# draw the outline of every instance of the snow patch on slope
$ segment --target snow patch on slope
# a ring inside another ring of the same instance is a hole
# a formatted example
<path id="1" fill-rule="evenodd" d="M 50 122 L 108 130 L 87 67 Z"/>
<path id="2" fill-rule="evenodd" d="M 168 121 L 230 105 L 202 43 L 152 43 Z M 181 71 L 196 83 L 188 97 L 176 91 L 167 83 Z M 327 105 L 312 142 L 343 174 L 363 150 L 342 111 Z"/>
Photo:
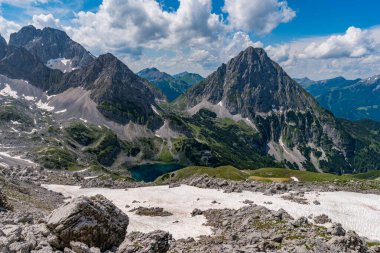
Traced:
<path id="1" fill-rule="evenodd" d="M 160 114 L 160 113 L 154 105 L 151 105 L 151 107 L 154 113 L 159 116 Z"/>
<path id="2" fill-rule="evenodd" d="M 55 108 L 53 106 L 49 106 L 49 103 L 45 102 L 47 103 L 42 102 L 42 100 L 39 100 L 36 104 L 37 107 L 42 110 L 49 111 L 49 112 L 54 110 Z"/>
<path id="3" fill-rule="evenodd" d="M 255 130 L 258 131 L 257 127 L 255 125 L 249 118 L 245 118 L 240 114 L 232 115 L 229 111 L 225 106 L 223 102 L 224 101 L 221 101 L 217 104 L 213 104 L 206 100 L 203 100 L 203 101 L 193 107 L 187 110 L 190 115 L 194 115 L 197 113 L 202 109 L 206 109 L 216 113 L 219 118 L 228 118 L 233 120 L 236 122 L 242 121 L 244 122 Z"/>
<path id="4" fill-rule="evenodd" d="M 56 69 L 60 70 L 64 73 L 68 73 L 76 69 L 78 69 L 73 66 L 73 61 L 70 59 L 62 58 L 58 58 L 56 59 L 52 59 L 47 62 L 46 66 L 52 69 Z"/>
<path id="5" fill-rule="evenodd" d="M 110 200 L 130 217 L 129 233 L 133 231 L 150 232 L 158 229 L 171 232 L 175 239 L 191 237 L 197 237 L 201 235 L 209 235 L 213 232 L 210 227 L 203 225 L 206 221 L 204 216 L 191 217 L 191 212 L 196 208 L 203 210 L 212 209 L 221 209 L 225 208 L 236 209 L 246 206 L 243 202 L 250 199 L 256 204 L 264 206 L 274 211 L 282 208 L 295 218 L 326 214 L 335 222 L 341 223 L 345 229 L 356 231 L 361 236 L 365 236 L 372 240 L 380 240 L 380 214 L 380 199 L 378 195 L 365 194 L 346 192 L 327 192 L 319 193 L 313 192 L 304 194 L 310 203 L 316 200 L 320 201 L 320 205 L 309 204 L 305 205 L 282 199 L 280 195 L 268 196 L 258 192 L 226 193 L 222 191 L 213 189 L 204 189 L 183 185 L 179 187 L 171 188 L 167 186 L 156 186 L 140 188 L 120 189 L 90 188 L 82 189 L 78 186 L 50 185 L 43 185 L 47 189 L 62 193 L 65 197 L 93 196 L 100 193 Z M 163 217 L 153 217 L 139 216 L 129 210 L 139 206 L 150 207 L 161 207 L 174 214 L 173 216 Z M 216 201 L 221 204 L 212 204 L 212 201 Z M 141 203 L 132 203 L 136 199 Z M 131 208 L 126 208 L 127 204 Z"/>
<path id="6" fill-rule="evenodd" d="M 18 99 L 19 97 L 16 91 L 12 90 L 12 89 L 9 84 L 5 84 L 5 87 L 1 90 L 0 91 L 0 96 L 12 97 L 13 98 Z"/>
<path id="7" fill-rule="evenodd" d="M 19 155 L 18 156 L 9 154 L 8 152 L 0 152 L 0 163 L 1 163 L 3 167 L 18 166 L 18 165 L 23 166 L 36 166 L 36 162 L 35 164 L 33 161 L 23 158 Z"/>

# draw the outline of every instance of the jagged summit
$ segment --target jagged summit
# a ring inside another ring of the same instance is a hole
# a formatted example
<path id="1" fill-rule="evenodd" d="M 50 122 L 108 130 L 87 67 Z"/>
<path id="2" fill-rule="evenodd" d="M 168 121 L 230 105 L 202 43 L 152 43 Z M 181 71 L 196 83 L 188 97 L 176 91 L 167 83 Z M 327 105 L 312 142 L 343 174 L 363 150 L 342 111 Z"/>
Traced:
<path id="1" fill-rule="evenodd" d="M 222 64 L 217 71 L 213 73 L 198 85 L 194 87 L 180 99 L 179 103 L 184 103 L 188 107 L 192 107 L 205 100 L 214 104 L 222 102 L 229 111 L 234 114 L 242 113 L 245 116 L 253 115 L 257 113 L 268 113 L 275 110 L 280 111 L 291 109 L 296 110 L 307 110 L 314 106 L 314 100 L 293 80 L 285 73 L 279 65 L 271 60 L 263 49 L 250 47 L 230 60 L 227 64 Z"/>
<path id="2" fill-rule="evenodd" d="M 87 65 L 95 58 L 82 46 L 78 43 L 74 41 L 63 31 L 57 29 L 51 28 L 38 29 L 31 25 L 22 28 L 21 30 L 15 33 L 11 34 L 9 44 L 12 46 L 23 47 L 33 54 L 37 56 L 46 64 L 51 65 L 52 68 L 59 68 L 56 64 L 57 61 L 65 65 L 70 64 L 70 70 Z"/>
<path id="3" fill-rule="evenodd" d="M 156 88 L 147 81 L 133 73 L 126 65 L 113 55 L 108 53 L 95 58 L 79 44 L 71 40 L 65 32 L 53 28 L 37 29 L 31 25 L 23 28 L 17 33 L 11 35 L 10 45 L 6 49 L 5 56 L 0 61 L 0 74 L 13 79 L 21 79 L 26 81 L 50 95 L 57 95 L 62 94 L 71 89 L 79 88 L 86 91 L 86 100 L 90 99 L 97 104 L 92 107 L 93 113 L 97 110 L 110 120 L 123 125 L 132 122 L 154 128 L 161 126 L 161 121 L 151 107 L 156 106 L 156 100 L 165 100 L 164 95 Z M 68 68 L 56 70 L 54 66 L 49 65 L 51 57 L 61 57 L 55 64 L 61 63 Z M 72 99 L 73 95 L 69 97 L 64 96 L 62 100 Z M 89 107 L 88 103 L 82 107 Z"/>
<path id="4" fill-rule="evenodd" d="M 231 118 L 235 120 L 242 120 L 257 130 L 267 144 L 267 152 L 279 161 L 285 161 L 288 165 L 304 169 L 314 169 L 319 170 L 326 169 L 331 161 L 337 158 L 348 161 L 349 157 L 351 139 L 347 137 L 331 114 L 320 107 L 314 98 L 310 95 L 276 63 L 270 59 L 264 49 L 249 47 L 225 64 L 223 64 L 213 73 L 176 100 L 175 104 L 192 115 L 203 109 L 211 110 L 222 118 Z M 333 148 L 338 148 L 339 152 L 332 153 Z M 350 167 L 349 161 L 345 166 Z"/>

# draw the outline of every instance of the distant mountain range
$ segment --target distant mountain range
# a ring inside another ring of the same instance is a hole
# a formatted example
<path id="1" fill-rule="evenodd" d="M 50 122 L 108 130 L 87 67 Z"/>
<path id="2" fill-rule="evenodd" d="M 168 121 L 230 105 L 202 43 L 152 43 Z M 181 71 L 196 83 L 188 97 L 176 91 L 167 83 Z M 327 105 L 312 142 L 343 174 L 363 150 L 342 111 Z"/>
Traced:
<path id="1" fill-rule="evenodd" d="M 340 77 L 319 81 L 314 81 L 307 78 L 299 79 L 295 80 L 302 85 L 305 89 L 317 99 L 320 105 L 334 113 L 336 117 L 352 120 L 370 119 L 380 121 L 380 75 L 364 79 L 348 80 L 342 77 Z"/>
<path id="2" fill-rule="evenodd" d="M 157 68 L 148 68 L 136 73 L 140 76 L 148 80 L 158 87 L 165 95 L 167 97 L 168 101 L 172 101 L 182 94 L 192 86 L 197 83 L 204 79 L 203 77 L 198 74 L 185 72 L 180 73 L 172 76 L 164 72 L 159 71 Z"/>
<path id="3" fill-rule="evenodd" d="M 36 163 L 44 167 L 54 169 L 76 169 L 93 168 L 115 176 L 129 175 L 125 167 L 146 163 L 174 163 L 182 165 L 198 165 L 211 166 L 232 165 L 242 169 L 254 169 L 264 167 L 286 167 L 314 171 L 340 173 L 360 172 L 380 168 L 380 123 L 369 121 L 352 122 L 338 119 L 325 109 L 260 48 L 249 47 L 221 66 L 205 79 L 196 74 L 184 73 L 171 76 L 154 68 L 141 71 L 137 76 L 126 65 L 111 54 L 105 54 L 95 57 L 79 44 L 73 41 L 63 32 L 52 28 L 39 29 L 29 26 L 12 35 L 9 44 L 0 36 L 0 153 L 0 166 L 10 166 L 4 162 L 11 147 L 14 156 L 23 158 L 23 163 Z M 358 89 L 362 92 L 369 91 L 377 95 L 377 78 L 365 80 L 332 82 L 337 90 Z M 304 87 L 325 94 L 310 82 Z M 12 166 L 21 160 L 11 159 Z"/>

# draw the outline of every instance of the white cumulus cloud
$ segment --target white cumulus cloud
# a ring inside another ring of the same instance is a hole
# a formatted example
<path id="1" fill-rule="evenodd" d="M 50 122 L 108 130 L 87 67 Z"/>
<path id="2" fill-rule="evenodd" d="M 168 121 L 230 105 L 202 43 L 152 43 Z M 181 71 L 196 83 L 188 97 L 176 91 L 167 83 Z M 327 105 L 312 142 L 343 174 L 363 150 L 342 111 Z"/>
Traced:
<path id="1" fill-rule="evenodd" d="M 268 46 L 265 48 L 272 59 L 279 62 L 292 77 L 308 77 L 314 79 L 324 79 L 339 76 L 343 76 L 347 78 L 369 77 L 380 73 L 380 27 L 375 27 L 368 29 L 362 29 L 354 27 L 350 27 L 342 34 L 320 37 L 315 37 L 300 39 L 284 44 Z"/>
<path id="2" fill-rule="evenodd" d="M 7 40 L 9 40 L 10 34 L 15 32 L 19 30 L 21 27 L 21 26 L 14 22 L 6 20 L 6 19 L 1 16 L 0 17 L 0 32 L 1 36 L 5 38 Z"/>
<path id="3" fill-rule="evenodd" d="M 269 0 L 225 0 L 225 5 L 223 9 L 229 15 L 228 18 L 229 23 L 233 28 L 240 29 L 262 35 L 269 33 L 280 24 L 289 22 L 296 16 L 296 12 L 288 6 L 287 1 Z"/>
<path id="4" fill-rule="evenodd" d="M 371 37 L 369 31 L 363 30 L 359 28 L 353 27 L 349 27 L 346 32 L 342 35 L 335 35 L 330 37 L 325 41 L 321 43 L 313 43 L 306 47 L 304 53 L 299 56 L 309 58 L 339 58 L 343 57 L 358 58 L 362 57 L 371 53 L 375 47 L 375 41 Z"/>
<path id="5" fill-rule="evenodd" d="M 37 28 L 41 29 L 47 27 L 58 28 L 62 28 L 61 24 L 59 19 L 57 19 L 52 15 L 54 14 L 40 14 L 38 15 L 33 15 L 32 20 L 32 25 L 33 25 Z"/>

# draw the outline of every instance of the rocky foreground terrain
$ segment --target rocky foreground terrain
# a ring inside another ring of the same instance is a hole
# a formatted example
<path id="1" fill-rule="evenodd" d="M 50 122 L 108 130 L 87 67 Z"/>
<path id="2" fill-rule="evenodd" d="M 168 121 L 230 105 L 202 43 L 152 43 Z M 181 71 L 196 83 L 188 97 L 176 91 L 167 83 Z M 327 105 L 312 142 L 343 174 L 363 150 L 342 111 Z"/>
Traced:
<path id="1" fill-rule="evenodd" d="M 273 211 L 247 200 L 244 207 L 236 210 L 230 209 L 221 209 L 195 210 L 188 214 L 189 218 L 203 215 L 206 219 L 205 225 L 212 227 L 212 234 L 198 238 L 174 239 L 169 231 L 155 231 L 148 233 L 135 232 L 128 229 L 131 219 L 109 200 L 101 195 L 71 199 L 65 199 L 62 195 L 42 188 L 40 183 L 56 183 L 78 185 L 86 187 L 130 188 L 151 185 L 149 184 L 104 180 L 86 177 L 78 173 L 16 168 L 0 170 L 1 189 L 0 198 L 0 252 L 8 253 L 25 252 L 74 252 L 78 253 L 113 252 L 121 253 L 144 252 L 160 253 L 165 252 L 361 252 L 380 252 L 380 248 L 376 242 L 371 242 L 352 231 L 348 231 L 325 215 L 294 219 L 284 210 Z M 257 191 L 270 195 L 294 192 L 288 196 L 295 202 L 302 202 L 302 194 L 310 190 L 335 191 L 343 188 L 338 184 L 325 188 L 323 184 L 306 184 L 297 182 L 283 183 L 274 183 L 252 182 L 237 183 L 233 181 L 216 179 L 205 176 L 196 176 L 180 182 L 171 183 L 170 187 L 178 187 L 181 183 L 203 188 L 222 189 L 226 192 Z M 157 219 L 172 214 L 159 207 L 149 209 L 140 207 L 135 211 L 142 215 L 157 216 Z M 333 223 L 325 228 L 324 223 Z M 319 203 L 308 203 L 315 205 Z"/>

